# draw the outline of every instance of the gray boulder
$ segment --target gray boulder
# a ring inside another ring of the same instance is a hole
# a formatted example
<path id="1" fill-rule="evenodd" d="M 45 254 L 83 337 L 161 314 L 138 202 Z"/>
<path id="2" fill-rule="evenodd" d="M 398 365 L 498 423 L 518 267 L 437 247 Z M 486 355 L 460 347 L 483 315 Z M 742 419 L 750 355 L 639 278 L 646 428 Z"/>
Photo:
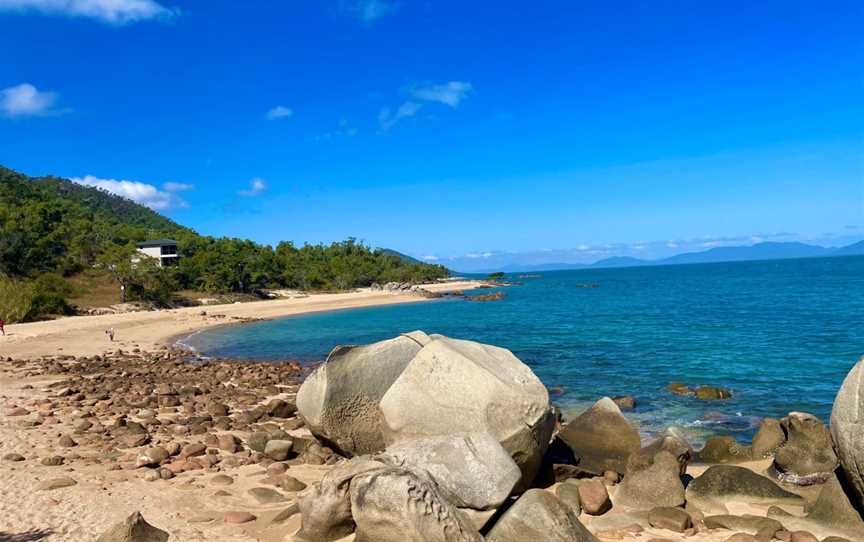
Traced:
<path id="1" fill-rule="evenodd" d="M 850 497 L 859 510 L 864 510 L 864 357 L 851 370 L 847 375 L 835 399 L 831 415 L 830 426 L 833 439 L 845 479 L 850 490 Z"/>
<path id="2" fill-rule="evenodd" d="M 752 459 L 752 449 L 737 442 L 733 437 L 725 436 L 712 436 L 707 439 L 703 447 L 698 454 L 699 460 L 705 463 L 712 464 L 721 464 L 745 462 Z"/>
<path id="3" fill-rule="evenodd" d="M 700 476 L 690 482 L 685 493 L 688 509 L 694 508 L 706 514 L 729 514 L 724 502 L 735 500 L 752 504 L 765 505 L 788 505 L 803 506 L 804 502 L 801 497 L 783 489 L 770 479 L 759 475 L 743 467 L 728 465 L 716 465 L 710 467 Z"/>
<path id="4" fill-rule="evenodd" d="M 557 435 L 573 452 L 579 459 L 579 467 L 584 470 L 601 476 L 607 470 L 622 473 L 626 471 L 627 462 L 631 454 L 639 450 L 641 446 L 641 439 L 636 429 L 622 414 L 619 407 L 609 397 L 604 397 L 587 410 L 571 421 Z"/>
<path id="5" fill-rule="evenodd" d="M 448 338 L 433 334 L 389 388 L 380 402 L 385 440 L 390 444 L 425 437 L 471 433 L 487 433 L 497 440 L 513 459 L 522 473 L 521 487 L 525 486 L 534 478 L 551 437 L 554 421 L 547 390 L 534 373 L 508 350 L 475 342 Z"/>
<path id="6" fill-rule="evenodd" d="M 683 476 L 686 472 L 687 467 L 694 454 L 692 447 L 681 430 L 675 427 L 668 427 L 661 435 L 637 452 L 632 454 L 628 462 L 628 473 L 633 469 L 637 469 L 644 465 L 650 464 L 657 453 L 661 451 L 666 451 L 673 455 L 678 463 L 680 468 L 680 475 Z"/>
<path id="7" fill-rule="evenodd" d="M 754 459 L 766 458 L 774 454 L 786 441 L 786 435 L 781 426 L 779 420 L 772 418 L 764 418 L 761 423 L 757 432 L 752 441 L 752 454 Z"/>
<path id="8" fill-rule="evenodd" d="M 521 472 L 510 456 L 493 437 L 483 432 L 465 435 L 431 437 L 398 443 L 388 448 L 385 453 L 395 459 L 399 464 L 425 470 L 434 480 L 445 497 L 455 506 L 481 510 L 497 508 L 505 501 L 521 478 Z"/>
<path id="9" fill-rule="evenodd" d="M 139 512 L 135 512 L 124 520 L 114 525 L 97 538 L 96 542 L 166 542 L 169 538 L 169 533 L 153 526 L 146 521 Z"/>
<path id="10" fill-rule="evenodd" d="M 356 542 L 483 542 L 483 537 L 478 533 L 471 520 L 443 497 L 435 483 L 415 470 L 392 467 L 357 475 L 351 483 L 351 508 L 353 519 L 356 524 Z"/>
<path id="11" fill-rule="evenodd" d="M 834 451 L 832 439 L 828 430 L 818 418 L 810 414 L 794 412 L 781 420 L 781 424 L 787 436 L 787 442 L 775 453 L 771 474 L 783 482 L 799 485 L 809 485 L 826 482 L 831 477 L 840 463 Z"/>
<path id="12" fill-rule="evenodd" d="M 703 518 L 704 527 L 711 529 L 724 529 L 742 532 L 753 535 L 756 535 L 758 540 L 771 540 L 778 531 L 784 530 L 784 526 L 780 522 L 775 519 L 769 518 L 763 516 L 749 515 L 735 516 L 737 515 L 716 515 Z"/>
<path id="13" fill-rule="evenodd" d="M 661 449 L 651 457 L 643 456 L 638 452 L 632 456 L 628 466 L 627 473 L 618 488 L 613 500 L 616 507 L 621 506 L 634 509 L 647 510 L 657 506 L 666 507 L 675 507 L 683 505 L 685 501 L 685 490 L 681 478 L 681 466 L 677 458 L 668 451 Z M 649 448 L 646 454 L 654 450 Z"/>
<path id="14" fill-rule="evenodd" d="M 579 492 L 579 485 L 577 480 L 571 478 L 557 485 L 555 492 L 556 497 L 570 509 L 577 518 L 582 513 L 582 509 Z"/>
<path id="15" fill-rule="evenodd" d="M 304 381 L 297 394 L 296 401 L 300 415 L 312 433 L 338 448 L 342 453 L 350 456 L 382 451 L 386 446 L 382 432 L 383 419 L 379 404 L 383 396 L 429 339 L 423 332 L 414 333 L 364 346 L 341 346 L 334 348 L 324 363 Z"/>
<path id="16" fill-rule="evenodd" d="M 816 501 L 809 509 L 807 516 L 803 518 L 794 516 L 776 506 L 768 510 L 768 515 L 780 520 L 790 529 L 797 529 L 806 530 L 817 533 L 821 536 L 836 535 L 849 537 L 853 540 L 864 540 L 864 519 L 855 508 L 846 494 L 837 476 L 832 476 L 823 486 Z"/>
<path id="17" fill-rule="evenodd" d="M 538 489 L 531 489 L 523 494 L 499 519 L 486 536 L 486 542 L 597 542 L 596 538 L 581 524 L 570 508 L 549 492 Z"/>

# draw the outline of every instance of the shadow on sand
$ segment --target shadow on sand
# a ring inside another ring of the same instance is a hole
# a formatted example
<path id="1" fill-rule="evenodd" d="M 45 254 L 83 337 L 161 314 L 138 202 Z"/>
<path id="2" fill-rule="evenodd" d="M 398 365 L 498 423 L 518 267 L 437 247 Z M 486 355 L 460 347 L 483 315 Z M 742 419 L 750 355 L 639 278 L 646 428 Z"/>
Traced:
<path id="1" fill-rule="evenodd" d="M 15 534 L 4 532 L 0 532 L 0 542 L 33 542 L 42 540 L 53 534 L 53 530 L 37 529 Z"/>

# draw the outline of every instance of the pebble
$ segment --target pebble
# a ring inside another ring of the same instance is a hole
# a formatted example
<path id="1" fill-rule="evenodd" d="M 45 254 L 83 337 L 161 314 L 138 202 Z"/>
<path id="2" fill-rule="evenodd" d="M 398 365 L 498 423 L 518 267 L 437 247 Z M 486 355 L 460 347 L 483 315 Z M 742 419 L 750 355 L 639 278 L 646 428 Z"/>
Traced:
<path id="1" fill-rule="evenodd" d="M 791 532 L 791 536 L 790 538 L 791 542 L 819 542 L 819 539 L 811 533 L 806 531 L 801 531 L 797 531 Z"/>
<path id="2" fill-rule="evenodd" d="M 234 479 L 230 476 L 223 474 L 219 474 L 211 478 L 211 483 L 218 485 L 230 485 L 234 483 Z"/>
<path id="3" fill-rule="evenodd" d="M 64 435 L 59 439 L 58 444 L 62 447 L 73 447 L 77 446 L 77 442 L 74 441 L 69 435 Z"/>
<path id="4" fill-rule="evenodd" d="M 306 488 L 308 485 L 294 477 L 285 475 L 281 482 L 279 483 L 279 487 L 285 491 L 292 492 L 300 491 Z"/>
<path id="5" fill-rule="evenodd" d="M 37 491 L 53 490 L 62 488 L 69 487 L 76 485 L 77 483 L 74 479 L 66 477 L 57 478 L 48 480 L 39 483 L 36 487 Z"/>
<path id="6" fill-rule="evenodd" d="M 271 504 L 288 501 L 287 499 L 280 493 L 273 489 L 260 487 L 248 489 L 248 493 L 252 495 L 257 500 L 259 504 Z"/>
<path id="7" fill-rule="evenodd" d="M 8 453 L 3 456 L 3 460 L 17 462 L 26 460 L 24 459 L 26 458 L 22 455 L 17 453 Z"/>
<path id="8" fill-rule="evenodd" d="M 249 512 L 237 511 L 230 511 L 224 513 L 224 522 L 231 524 L 241 524 L 253 521 L 257 519 L 257 517 Z"/>
<path id="9" fill-rule="evenodd" d="M 51 457 L 46 457 L 41 460 L 41 464 L 45 466 L 59 466 L 63 464 L 65 460 L 62 456 L 49 456 Z"/>

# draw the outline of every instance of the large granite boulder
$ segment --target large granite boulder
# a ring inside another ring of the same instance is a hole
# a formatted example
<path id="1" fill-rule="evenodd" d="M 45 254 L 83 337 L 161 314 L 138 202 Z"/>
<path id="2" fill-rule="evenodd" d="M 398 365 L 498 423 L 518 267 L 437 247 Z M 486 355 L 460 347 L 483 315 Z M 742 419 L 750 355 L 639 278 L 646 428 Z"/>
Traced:
<path id="1" fill-rule="evenodd" d="M 304 381 L 297 394 L 296 402 L 300 414 L 311 432 L 347 455 L 359 455 L 383 450 L 386 446 L 382 432 L 383 419 L 379 404 L 383 396 L 429 339 L 424 332 L 416 332 L 365 346 L 339 346 L 333 349 L 326 361 Z"/>
<path id="2" fill-rule="evenodd" d="M 483 542 L 483 538 L 466 515 L 460 511 L 442 495 L 435 483 L 416 470 L 393 467 L 357 475 L 351 483 L 351 508 L 353 519 L 356 524 L 356 542 Z"/>
<path id="3" fill-rule="evenodd" d="M 538 489 L 531 489 L 523 494 L 500 518 L 485 537 L 485 542 L 599 542 L 581 523 L 569 508 L 550 492 Z"/>
<path id="4" fill-rule="evenodd" d="M 801 497 L 783 489 L 770 479 L 759 475 L 747 468 L 729 465 L 716 465 L 710 467 L 700 476 L 692 480 L 687 487 L 685 494 L 688 509 L 694 508 L 706 514 L 729 514 L 725 503 L 732 501 L 761 505 L 788 505 L 803 506 L 804 502 Z"/>
<path id="5" fill-rule="evenodd" d="M 389 388 L 380 402 L 384 440 L 389 444 L 426 437 L 470 433 L 487 433 L 497 440 L 513 459 L 522 473 L 521 488 L 530 483 L 539 468 L 554 427 L 554 419 L 546 388 L 527 366 L 506 349 L 464 340 L 451 339 L 440 335 L 432 335 Z"/>
<path id="6" fill-rule="evenodd" d="M 681 465 L 677 457 L 663 448 L 651 455 L 656 449 L 649 447 L 632 455 L 628 464 L 627 473 L 615 493 L 613 500 L 616 507 L 622 506 L 628 508 L 643 510 L 649 510 L 657 506 L 666 507 L 675 507 L 683 505 L 685 501 L 685 490 L 681 478 Z"/>
<path id="7" fill-rule="evenodd" d="M 465 435 L 431 437 L 402 442 L 389 447 L 385 453 L 394 458 L 399 464 L 424 470 L 434 479 L 442 493 L 454 506 L 482 510 L 498 508 L 511 493 L 521 477 L 521 472 L 510 456 L 493 437 L 484 432 Z"/>
<path id="8" fill-rule="evenodd" d="M 816 501 L 809 509 L 807 515 L 803 518 L 789 513 L 778 507 L 773 507 L 768 510 L 768 516 L 778 519 L 790 530 L 807 530 L 824 537 L 833 535 L 845 537 L 857 541 L 864 541 L 864 519 L 851 501 L 839 479 L 834 475 L 823 486 Z"/>
<path id="9" fill-rule="evenodd" d="M 609 397 L 604 397 L 587 410 L 571 421 L 559 432 L 558 437 L 567 444 L 579 459 L 579 467 L 583 470 L 599 475 L 606 471 L 613 471 L 623 474 L 626 470 L 627 462 L 631 454 L 639 450 L 641 446 L 641 439 L 635 427 L 623 416 L 619 407 Z"/>
<path id="10" fill-rule="evenodd" d="M 786 443 L 776 451 L 771 473 L 783 482 L 799 485 L 809 485 L 826 482 L 831 477 L 840 463 L 834 451 L 831 435 L 823 423 L 816 417 L 810 414 L 794 412 L 781 420 L 781 424 L 787 436 Z"/>
<path id="11" fill-rule="evenodd" d="M 830 422 L 831 432 L 842 469 L 842 473 L 849 487 L 850 497 L 859 510 L 864 510 L 864 358 L 861 359 L 847 375 L 835 399 Z"/>

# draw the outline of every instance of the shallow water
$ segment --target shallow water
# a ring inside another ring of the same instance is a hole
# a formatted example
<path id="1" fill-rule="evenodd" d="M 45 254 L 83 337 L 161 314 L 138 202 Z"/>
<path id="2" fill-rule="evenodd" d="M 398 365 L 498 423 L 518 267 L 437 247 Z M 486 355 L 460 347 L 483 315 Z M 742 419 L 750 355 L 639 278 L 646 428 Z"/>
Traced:
<path id="1" fill-rule="evenodd" d="M 812 412 L 827 421 L 835 393 L 849 369 L 864 353 L 864 257 L 850 257 L 633 268 L 545 272 L 507 289 L 503 301 L 477 303 L 454 300 L 339 311 L 208 330 L 187 338 L 185 343 L 208 355 L 257 359 L 298 359 L 309 362 L 321 361 L 336 344 L 364 344 L 416 329 L 507 347 L 532 368 L 548 387 L 560 387 L 564 392 L 551 396 L 554 402 L 573 414 L 602 396 L 634 394 L 638 408 L 627 416 L 638 422 L 646 435 L 670 425 L 682 426 L 696 443 L 711 434 L 732 434 L 747 442 L 762 416 L 780 417 L 791 411 Z M 734 394 L 730 400 L 706 402 L 670 394 L 663 389 L 671 381 L 728 387 Z M 597 283 L 597 288 L 578 288 L 578 284 Z"/>

